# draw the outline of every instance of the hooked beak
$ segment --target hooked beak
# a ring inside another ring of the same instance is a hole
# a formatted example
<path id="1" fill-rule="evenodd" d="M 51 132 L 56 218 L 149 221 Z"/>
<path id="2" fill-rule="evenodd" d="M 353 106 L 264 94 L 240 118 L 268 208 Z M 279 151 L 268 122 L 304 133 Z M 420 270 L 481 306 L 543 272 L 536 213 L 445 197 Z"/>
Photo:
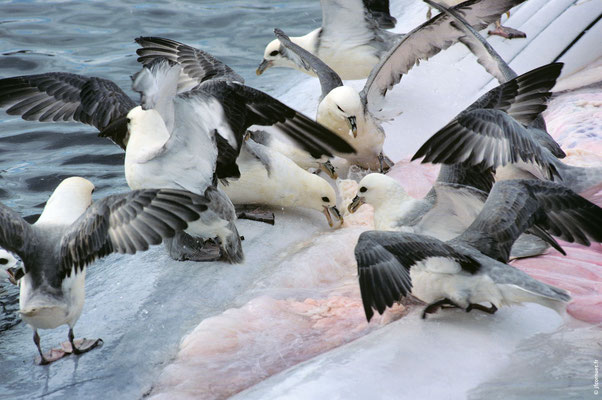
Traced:
<path id="1" fill-rule="evenodd" d="M 357 129 L 356 118 L 355 116 L 351 116 L 347 118 L 350 126 L 350 129 L 352 133 L 354 138 L 358 137 L 357 136 Z"/>
<path id="2" fill-rule="evenodd" d="M 319 164 L 319 168 L 324 172 L 332 179 L 337 179 L 338 175 L 334 167 L 329 160 L 325 162 Z"/>
<path id="3" fill-rule="evenodd" d="M 265 59 L 263 59 L 256 70 L 256 73 L 258 76 L 262 74 L 265 70 L 273 66 L 273 61 L 269 61 Z"/>
<path id="4" fill-rule="evenodd" d="M 356 195 L 351 202 L 348 207 L 348 211 L 351 213 L 354 213 L 361 205 L 365 203 L 365 202 L 364 198 L 363 198 L 358 195 Z"/>
<path id="5" fill-rule="evenodd" d="M 338 220 L 339 224 L 339 226 L 343 224 L 344 221 L 342 216 L 336 206 L 329 207 L 325 206 L 323 206 L 324 209 L 323 214 L 325 215 L 329 225 L 331 228 L 334 227 L 334 224 L 332 216 L 333 216 Z"/>
<path id="6" fill-rule="evenodd" d="M 17 285 L 18 284 L 18 280 L 22 278 L 24 274 L 22 269 L 21 268 L 17 269 L 11 267 L 6 270 L 7 273 L 9 278 L 8 278 L 11 284 Z"/>

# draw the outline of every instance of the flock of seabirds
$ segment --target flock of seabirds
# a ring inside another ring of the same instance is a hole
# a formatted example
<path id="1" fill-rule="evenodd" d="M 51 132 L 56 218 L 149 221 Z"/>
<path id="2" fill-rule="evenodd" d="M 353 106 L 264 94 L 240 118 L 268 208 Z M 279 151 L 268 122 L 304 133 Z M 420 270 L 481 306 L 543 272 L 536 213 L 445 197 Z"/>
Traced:
<path id="1" fill-rule="evenodd" d="M 32 327 L 41 365 L 70 354 L 79 354 L 94 348 L 101 340 L 74 340 L 73 328 L 83 309 L 86 266 L 114 252 L 132 254 L 163 242 L 173 260 L 242 262 L 245 256 L 236 224 L 238 206 L 253 204 L 282 207 L 305 207 L 323 212 L 332 228 L 342 221 L 331 179 L 346 175 L 351 165 L 371 171 L 359 181 L 359 190 L 347 210 L 354 213 L 363 202 L 373 205 L 375 229 L 361 234 L 355 249 L 362 300 L 367 320 L 410 294 L 427 303 L 422 317 L 445 306 L 493 313 L 501 306 L 533 301 L 561 312 L 571 298 L 566 291 L 543 283 L 507 264 L 511 258 L 539 255 L 550 246 L 564 253 L 556 238 L 585 245 L 602 241 L 602 209 L 576 194 L 602 181 L 602 169 L 570 167 L 561 161 L 565 153 L 547 132 L 542 115 L 563 64 L 548 64 L 518 76 L 477 31 L 496 23 L 495 33 L 510 38 L 525 35 L 498 22 L 502 15 L 525 0 L 473 0 L 440 4 L 424 0 L 439 13 L 405 35 L 386 31 L 396 25 L 387 0 L 322 0 L 322 26 L 301 37 L 290 37 L 276 28 L 276 39 L 267 45 L 257 75 L 274 66 L 293 68 L 319 78 L 322 92 L 315 121 L 261 91 L 244 85 L 243 77 L 205 51 L 166 38 L 137 37 L 140 70 L 132 76 L 132 89 L 141 95 L 138 103 L 107 79 L 57 72 L 0 79 L 0 107 L 31 122 L 75 121 L 92 126 L 125 150 L 125 177 L 131 191 L 92 202 L 93 183 L 79 176 L 63 180 L 51 195 L 37 221 L 31 224 L 5 205 L 0 205 L 0 246 L 22 260 L 2 258 L 2 272 L 20 288 L 20 316 Z M 487 92 L 424 143 L 413 158 L 442 165 L 438 179 L 424 199 L 410 197 L 398 182 L 384 174 L 394 163 L 382 153 L 385 134 L 379 118 L 386 93 L 418 62 L 432 56 L 460 41 L 501 84 Z M 38 329 L 52 329 L 67 324 L 69 341 L 45 354 L 41 349 Z M 343 84 L 343 80 L 368 78 L 361 93 Z M 245 217 L 270 220 L 266 213 L 246 212 Z M 248 129 L 257 126 L 271 127 L 270 131 Z"/>

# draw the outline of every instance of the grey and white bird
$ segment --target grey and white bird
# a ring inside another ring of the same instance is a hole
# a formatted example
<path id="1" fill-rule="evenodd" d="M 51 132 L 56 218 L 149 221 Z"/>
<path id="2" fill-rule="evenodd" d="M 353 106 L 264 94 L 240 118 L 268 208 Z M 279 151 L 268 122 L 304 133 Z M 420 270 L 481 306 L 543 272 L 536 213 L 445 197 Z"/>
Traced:
<path id="1" fill-rule="evenodd" d="M 145 50 L 141 56 L 144 67 L 135 76 L 133 86 L 141 95 L 143 107 L 138 107 L 112 82 L 99 78 L 91 78 L 65 73 L 54 73 L 11 78 L 0 80 L 0 106 L 8 108 L 7 113 L 21 115 L 26 119 L 45 121 L 62 119 L 90 123 L 102 130 L 101 136 L 107 136 L 126 149 L 125 169 L 127 182 L 133 189 L 153 187 L 185 188 L 210 199 L 209 210 L 201 219 L 190 227 L 189 234 L 180 233 L 167 244 L 171 255 L 175 259 L 207 260 L 207 256 L 200 239 L 219 238 L 221 252 L 217 256 L 231 262 L 243 262 L 242 246 L 235 224 L 236 215 L 232 203 L 216 185 L 218 179 L 239 178 L 240 172 L 236 162 L 246 130 L 251 125 L 272 125 L 313 156 L 332 155 L 331 151 L 342 152 L 353 152 L 353 147 L 321 125 L 266 94 L 237 82 L 237 75 L 225 65 L 201 51 L 168 39 L 156 38 L 139 38 L 138 42 L 145 47 L 149 44 L 163 51 L 170 49 L 172 56 L 153 55 L 154 50 Z M 181 57 L 174 63 L 169 57 Z"/>
<path id="2" fill-rule="evenodd" d="M 499 307 L 527 302 L 534 302 L 561 312 L 571 297 L 566 291 L 540 282 L 521 271 L 507 264 L 511 247 L 519 235 L 534 224 L 554 235 L 570 242 L 574 241 L 587 246 L 594 242 L 602 242 L 602 209 L 562 186 L 554 183 L 534 180 L 514 180 L 496 183 L 479 215 L 461 235 L 445 242 L 432 237 L 412 233 L 377 231 L 368 231 L 361 234 L 355 249 L 361 293 L 366 316 L 369 321 L 375 310 L 382 314 L 385 310 L 403 297 L 411 293 L 428 304 L 421 316 L 435 312 L 443 305 L 449 305 L 469 311 L 477 309 L 493 314 Z M 491 303 L 489 308 L 481 303 Z"/>
<path id="3" fill-rule="evenodd" d="M 413 30 L 413 38 L 402 43 L 402 39 L 409 35 L 392 34 L 377 27 L 377 23 L 371 19 L 364 6 L 360 0 L 343 1 L 337 0 L 322 0 L 322 27 L 300 37 L 290 37 L 291 41 L 322 60 L 344 80 L 367 78 L 370 74 L 375 95 L 381 96 L 398 82 L 402 75 L 408 72 L 419 60 L 428 58 L 449 47 L 464 35 L 451 25 L 449 16 L 440 14 Z M 524 0 L 470 0 L 455 7 L 475 29 L 480 30 L 496 20 L 499 16 Z M 302 63 L 283 57 L 281 43 L 276 38 L 266 46 L 263 59 L 257 70 L 258 75 L 273 66 L 294 68 L 314 76 L 315 72 Z M 368 92 L 368 101 L 374 100 L 373 94 Z M 434 30 L 432 26 L 445 25 Z"/>
<path id="4" fill-rule="evenodd" d="M 471 124 L 469 137 L 476 133 L 480 138 L 464 139 L 465 143 L 471 142 L 463 150 L 474 153 L 475 158 L 469 157 L 468 163 L 479 163 L 480 157 L 491 149 L 491 140 L 496 152 L 504 151 L 508 154 L 514 153 L 511 163 L 498 153 L 497 161 L 488 164 L 496 169 L 495 180 L 516 179 L 553 179 L 558 180 L 574 191 L 580 193 L 594 186 L 602 184 L 602 168 L 585 168 L 568 165 L 560 160 L 566 156 L 564 152 L 552 137 L 547 133 L 545 122 L 541 114 L 545 110 L 547 101 L 551 95 L 550 89 L 554 86 L 556 80 L 550 80 L 547 89 L 535 94 L 528 80 L 523 81 L 487 42 L 481 35 L 468 25 L 465 19 L 452 8 L 441 10 L 457 19 L 464 29 L 470 31 L 473 39 L 466 43 L 478 57 L 479 61 L 489 64 L 488 70 L 498 70 L 496 75 L 502 84 L 484 95 L 456 117 L 465 120 L 459 124 Z M 433 161 L 433 155 L 443 150 L 438 157 L 446 158 L 444 148 L 451 152 L 450 144 L 451 134 L 458 140 L 462 137 L 455 121 L 453 121 L 430 138 L 416 154 L 415 158 L 425 155 Z M 537 159 L 526 160 L 517 153 L 528 151 L 530 146 Z M 452 163 L 459 158 L 457 153 L 447 153 L 449 157 L 444 163 Z M 489 124 L 481 124 L 483 118 L 490 118 Z M 525 138 L 529 138 L 528 143 L 523 142 Z M 492 130 L 499 130 L 494 135 Z"/>
<path id="5" fill-rule="evenodd" d="M 562 68 L 563 63 L 552 63 L 530 71 L 502 84 L 486 93 L 426 141 L 413 156 L 412 160 L 424 157 L 423 162 L 451 164 L 464 163 L 471 165 L 482 165 L 489 168 L 498 168 L 509 164 L 518 165 L 536 165 L 541 178 L 552 179 L 560 174 L 549 156 L 551 148 L 557 154 L 565 154 L 555 141 L 543 130 L 539 135 L 548 139 L 539 139 L 529 127 L 546 107 L 546 103 L 551 95 L 550 89 L 554 86 Z M 540 144 L 545 140 L 546 148 Z"/>
<path id="6" fill-rule="evenodd" d="M 328 223 L 332 227 L 344 221 L 336 205 L 337 199 L 335 191 L 331 185 L 323 178 L 302 168 L 290 159 L 279 152 L 254 141 L 251 137 L 243 143 L 240 155 L 237 160 L 241 173 L 240 178 L 219 186 L 226 194 L 235 206 L 257 205 L 282 208 L 297 207 L 316 210 L 324 214 Z"/>
<path id="7" fill-rule="evenodd" d="M 40 364 L 49 363 L 71 352 L 77 354 L 85 352 L 100 344 L 100 340 L 85 340 L 80 343 L 74 340 L 73 328 L 81 314 L 85 298 L 85 282 L 86 268 L 96 260 L 112 253 L 134 254 L 138 251 L 143 251 L 180 231 L 207 211 L 208 199 L 182 190 L 166 189 L 147 189 L 109 196 L 93 203 L 92 196 L 94 185 L 88 180 L 78 177 L 71 177 L 62 181 L 48 200 L 38 220 L 32 226 L 14 211 L 0 203 L 0 246 L 18 255 L 23 263 L 23 276 L 19 277 L 20 293 L 19 305 L 21 318 L 34 329 L 34 341 L 40 355 Z M 69 326 L 70 351 L 53 351 L 45 356 L 40 345 L 39 329 L 53 329 L 65 324 Z"/>
<path id="8" fill-rule="evenodd" d="M 475 54 L 479 62 L 498 79 L 504 79 L 498 63 L 492 59 L 492 54 L 482 49 L 483 44 L 466 28 L 452 16 L 443 13 L 408 33 L 381 61 L 374 69 L 360 93 L 348 86 L 344 86 L 341 77 L 321 59 L 297 44 L 278 28 L 274 32 L 280 44 L 279 56 L 288 60 L 299 68 L 315 74 L 319 78 L 322 91 L 317 111 L 316 120 L 350 142 L 356 148 L 356 153 L 345 156 L 346 161 L 367 169 L 384 171 L 394 164 L 382 154 L 385 134 L 378 116 L 383 97 L 419 60 L 428 58 L 458 41 L 468 46 Z M 471 20 L 479 21 L 483 8 L 491 10 L 480 3 L 463 5 L 456 11 Z M 492 13 L 504 11 L 497 7 Z M 442 9 L 436 3 L 432 6 Z M 507 3 L 506 8 L 515 3 Z"/>
<path id="9" fill-rule="evenodd" d="M 443 165 L 436 182 L 428 193 L 422 198 L 415 198 L 409 195 L 400 183 L 389 176 L 375 173 L 367 175 L 360 180 L 358 191 L 347 209 L 353 214 L 362 204 L 368 204 L 374 208 L 374 229 L 381 231 L 398 231 L 431 236 L 443 241 L 452 239 L 464 232 L 477 217 L 483 208 L 489 192 L 494 182 L 493 170 L 459 164 L 451 166 Z M 539 255 L 546 251 L 550 245 L 563 252 L 554 239 L 540 229 L 534 228 L 528 233 L 522 234 L 513 245 L 510 258 L 521 258 Z M 475 186 L 484 188 L 478 190 Z"/>
<path id="10" fill-rule="evenodd" d="M 391 33 L 381 28 L 381 22 L 379 18 L 375 18 L 368 7 L 370 2 L 361 0 L 321 0 L 322 18 L 322 26 L 301 37 L 291 37 L 292 41 L 320 58 L 334 70 L 344 79 L 362 79 L 368 76 L 373 67 L 378 63 L 380 56 L 386 52 L 402 35 Z M 296 64 L 281 56 L 281 45 L 276 38 L 265 47 L 263 59 L 256 71 L 259 76 L 268 68 L 275 66 L 298 68 Z M 300 69 L 304 72 L 313 73 L 304 69 Z"/>

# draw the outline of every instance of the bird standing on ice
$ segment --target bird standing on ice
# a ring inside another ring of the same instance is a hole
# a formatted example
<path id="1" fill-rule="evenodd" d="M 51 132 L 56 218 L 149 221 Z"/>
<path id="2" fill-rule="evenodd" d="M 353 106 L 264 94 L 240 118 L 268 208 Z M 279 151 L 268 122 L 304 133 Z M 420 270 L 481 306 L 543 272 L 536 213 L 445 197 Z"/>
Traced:
<path id="1" fill-rule="evenodd" d="M 591 241 L 602 242 L 602 209 L 562 186 L 554 183 L 534 180 L 515 180 L 496 183 L 478 216 L 462 234 L 445 242 L 432 237 L 411 233 L 376 231 L 369 231 L 361 234 L 355 249 L 361 293 L 367 320 L 372 317 L 374 308 L 380 313 L 411 292 L 415 296 L 428 303 L 421 316 L 436 312 L 443 304 L 463 309 L 468 312 L 475 308 L 492 314 L 501 306 L 529 302 L 534 302 L 561 312 L 570 297 L 564 290 L 539 282 L 523 272 L 507 264 L 513 243 L 525 230 L 534 225 L 566 240 L 589 246 Z M 491 303 L 489 308 L 480 303 Z"/>
<path id="2" fill-rule="evenodd" d="M 99 340 L 74 341 L 73 328 L 80 316 L 84 304 L 86 267 L 98 259 L 115 252 L 132 254 L 138 251 L 143 251 L 186 228 L 188 222 L 198 219 L 207 209 L 207 199 L 182 190 L 164 189 L 147 189 L 109 196 L 92 204 L 93 183 L 77 176 L 62 181 L 52 194 L 38 220 L 32 226 L 12 210 L 0 204 L 0 246 L 18 255 L 23 262 L 23 275 L 18 282 L 20 286 L 19 308 L 22 319 L 34 329 L 34 341 L 40 355 L 40 364 L 46 364 L 71 353 L 79 354 L 90 350 L 103 341 Z M 68 343 L 65 350 L 54 350 L 47 354 L 42 353 L 38 329 L 52 329 L 65 324 L 69 326 Z"/>

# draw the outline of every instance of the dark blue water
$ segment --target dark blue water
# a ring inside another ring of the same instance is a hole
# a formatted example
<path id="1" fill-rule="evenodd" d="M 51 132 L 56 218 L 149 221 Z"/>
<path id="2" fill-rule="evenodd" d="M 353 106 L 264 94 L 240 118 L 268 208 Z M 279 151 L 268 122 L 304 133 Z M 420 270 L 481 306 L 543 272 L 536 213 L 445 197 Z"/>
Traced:
<path id="1" fill-rule="evenodd" d="M 87 302 L 76 330 L 88 335 L 101 335 L 105 340 L 105 347 L 85 355 L 81 361 L 73 358 L 45 367 L 33 366 L 35 349 L 29 328 L 19 321 L 16 302 L 17 288 L 0 281 L 0 398 L 66 397 L 70 398 L 111 397 L 136 398 L 149 389 L 153 378 L 176 350 L 179 338 L 205 315 L 214 313 L 239 294 L 234 288 L 259 269 L 259 254 L 248 253 L 247 259 L 256 261 L 257 269 L 247 269 L 240 275 L 233 266 L 181 263 L 176 266 L 164 255 L 160 247 L 136 258 L 109 257 L 89 270 L 87 284 Z M 320 25 L 321 13 L 318 1 L 229 1 L 151 1 L 147 2 L 87 1 L 72 2 L 18 1 L 0 3 L 0 78 L 59 71 L 112 79 L 134 99 L 129 77 L 141 67 L 136 61 L 134 38 L 144 35 L 168 37 L 208 51 L 231 66 L 251 85 L 275 96 L 282 95 L 304 77 L 292 70 L 272 69 L 259 78 L 254 71 L 262 58 L 264 46 L 274 38 L 273 27 L 280 27 L 293 36 Z M 0 110 L 0 201 L 27 216 L 39 214 L 52 191 L 63 178 L 76 175 L 90 179 L 96 186 L 95 198 L 128 190 L 123 171 L 124 152 L 108 140 L 97 137 L 95 128 L 75 123 L 43 123 L 23 121 Z M 42 344 L 47 349 L 66 339 L 66 326 L 52 331 L 42 331 Z M 234 276 L 221 286 L 214 274 L 230 270 Z M 194 307 L 182 309 L 183 302 L 194 302 Z M 168 265 L 178 269 L 175 274 L 166 269 Z M 157 330 L 149 339 L 142 334 Z M 196 279 L 199 283 L 196 287 L 187 283 Z M 125 296 L 119 287 L 128 287 Z M 130 265 L 124 273 L 122 263 Z M 248 245 L 254 238 L 248 234 Z"/>

